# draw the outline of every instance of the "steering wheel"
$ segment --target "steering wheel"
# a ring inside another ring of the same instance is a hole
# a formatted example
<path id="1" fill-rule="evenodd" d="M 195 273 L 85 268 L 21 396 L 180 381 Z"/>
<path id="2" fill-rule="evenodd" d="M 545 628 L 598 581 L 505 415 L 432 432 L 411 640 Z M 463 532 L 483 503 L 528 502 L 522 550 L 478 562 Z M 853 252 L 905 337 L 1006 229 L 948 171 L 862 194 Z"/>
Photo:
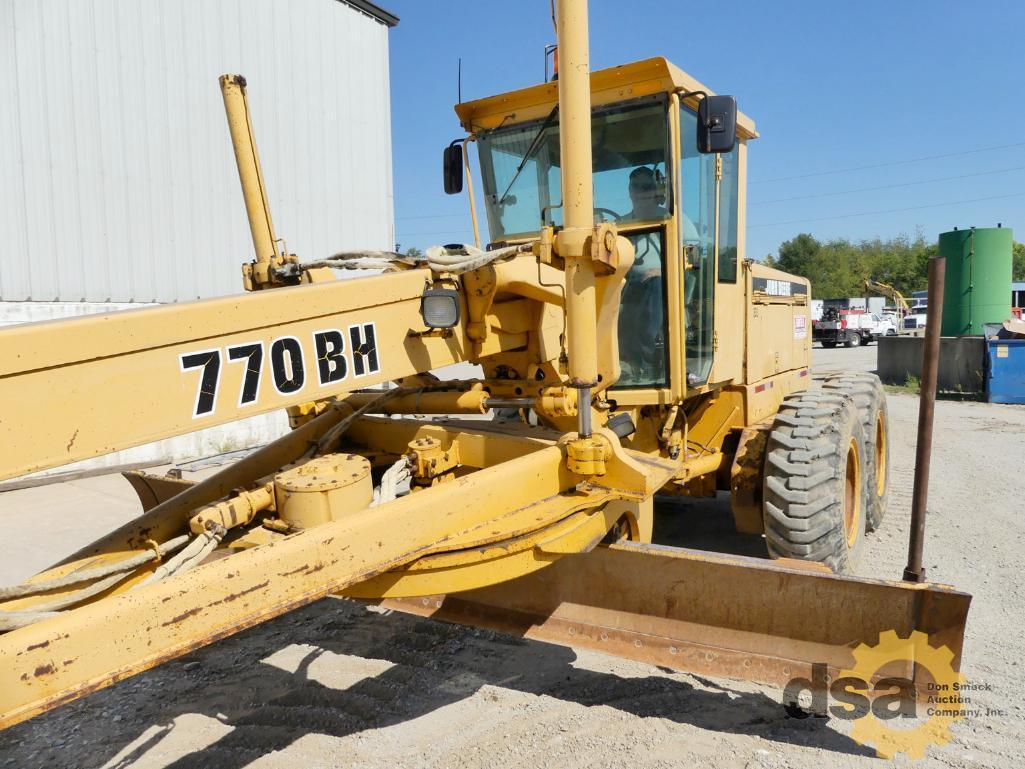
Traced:
<path id="1" fill-rule="evenodd" d="M 599 221 L 608 221 L 605 217 L 606 214 L 612 217 L 612 221 L 619 221 L 623 218 L 622 215 L 610 209 L 602 207 L 595 207 L 594 212 L 603 216 Z"/>

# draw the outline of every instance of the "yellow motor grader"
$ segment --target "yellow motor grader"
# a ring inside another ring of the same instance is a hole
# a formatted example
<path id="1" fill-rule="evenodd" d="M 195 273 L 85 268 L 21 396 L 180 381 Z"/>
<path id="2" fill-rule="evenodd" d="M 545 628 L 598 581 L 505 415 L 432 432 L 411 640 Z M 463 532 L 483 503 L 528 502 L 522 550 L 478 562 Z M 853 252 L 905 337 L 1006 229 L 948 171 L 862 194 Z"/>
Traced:
<path id="1" fill-rule="evenodd" d="M 0 480 L 281 408 L 289 410 L 291 432 L 199 482 L 130 472 L 144 508 L 142 516 L 21 585 L 0 589 L 0 723 L 4 727 L 330 594 L 687 670 L 781 684 L 820 663 L 840 670 L 853 647 L 885 630 L 922 631 L 960 655 L 969 597 L 943 585 L 852 577 L 865 534 L 882 523 L 889 484 L 886 400 L 874 375 L 839 376 L 811 390 L 809 283 L 744 258 L 746 167 L 756 127 L 729 96 L 718 96 L 661 57 L 590 73 L 585 0 L 559 0 L 557 24 L 561 66 L 558 80 L 457 106 L 465 136 L 444 150 L 445 190 L 461 192 L 475 144 L 491 242 L 433 248 L 417 260 L 397 253 L 357 252 L 308 263 L 285 251 L 273 230 L 241 75 L 223 75 L 221 85 L 255 247 L 255 260 L 243 266 L 244 295 L 0 329 Z M 768 558 L 739 557 L 652 544 L 655 494 L 707 497 L 728 492 L 737 529 L 764 535 Z M 445 380 L 431 373 L 457 362 L 482 366 L 480 379 Z M 371 269 L 356 279 L 338 279 L 339 269 Z"/>

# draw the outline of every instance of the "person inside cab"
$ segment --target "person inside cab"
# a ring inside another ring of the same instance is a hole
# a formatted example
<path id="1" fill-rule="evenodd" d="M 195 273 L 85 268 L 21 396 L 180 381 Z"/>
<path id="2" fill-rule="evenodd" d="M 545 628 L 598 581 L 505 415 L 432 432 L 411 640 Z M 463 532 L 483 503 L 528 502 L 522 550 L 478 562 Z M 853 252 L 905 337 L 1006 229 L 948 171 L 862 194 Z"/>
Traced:
<path id="1" fill-rule="evenodd" d="M 626 234 L 635 247 L 635 261 L 627 275 L 622 295 L 619 325 L 620 353 L 622 368 L 619 386 L 653 386 L 666 381 L 666 333 L 663 279 L 662 230 Z M 656 168 L 641 166 L 632 171 L 629 178 L 629 193 L 633 208 L 621 221 L 640 221 L 663 220 L 667 218 L 665 177 Z M 699 256 L 699 234 L 694 222 L 681 212 L 681 221 L 684 258 L 684 310 L 686 333 L 693 338 L 699 307 L 697 289 L 702 262 Z"/>
<path id="2" fill-rule="evenodd" d="M 635 247 L 635 262 L 627 274 L 622 296 L 619 324 L 620 352 L 622 371 L 619 384 L 623 386 L 651 386 L 665 379 L 665 332 L 662 269 L 662 232 L 658 230 L 650 232 L 625 235 Z M 633 208 L 620 221 L 664 220 L 669 215 L 665 206 L 665 176 L 656 169 L 646 166 L 639 166 L 630 173 L 628 191 Z"/>
<path id="3" fill-rule="evenodd" d="M 629 194 L 633 208 L 622 218 L 629 221 L 658 220 L 666 218 L 669 214 L 664 206 L 666 182 L 664 174 L 657 170 L 646 166 L 640 166 L 632 171 L 629 177 Z"/>
<path id="4" fill-rule="evenodd" d="M 623 221 L 661 220 L 667 218 L 668 213 L 664 205 L 666 185 L 664 175 L 656 169 L 641 165 L 630 173 L 628 191 L 633 208 L 622 217 Z M 635 262 L 627 276 L 627 282 L 648 280 L 661 277 L 661 239 L 657 233 L 646 233 L 628 236 L 635 246 Z"/>

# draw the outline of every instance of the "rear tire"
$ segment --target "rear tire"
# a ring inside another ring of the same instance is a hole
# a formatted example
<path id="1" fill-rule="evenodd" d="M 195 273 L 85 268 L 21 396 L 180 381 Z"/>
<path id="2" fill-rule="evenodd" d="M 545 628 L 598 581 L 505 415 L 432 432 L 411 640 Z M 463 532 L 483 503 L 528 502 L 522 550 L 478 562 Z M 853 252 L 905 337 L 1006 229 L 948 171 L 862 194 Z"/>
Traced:
<path id="1" fill-rule="evenodd" d="M 860 334 L 856 333 L 849 333 L 845 342 L 845 346 L 848 348 L 854 348 L 858 347 L 862 344 L 862 340 Z"/>
<path id="2" fill-rule="evenodd" d="M 768 438 L 763 493 L 763 516 L 767 546 L 770 556 L 821 562 L 840 574 L 852 571 L 858 561 L 864 540 L 866 500 L 866 486 L 863 479 L 865 464 L 865 444 L 861 421 L 853 399 L 841 391 L 816 390 L 793 394 L 783 401 Z"/>
<path id="3" fill-rule="evenodd" d="M 883 386 L 877 375 L 865 372 L 848 372 L 830 377 L 823 385 L 823 389 L 843 392 L 851 396 L 858 410 L 866 443 L 865 482 L 867 493 L 866 524 L 867 531 L 872 532 L 879 528 L 887 510 L 889 491 L 889 433 L 887 400 Z"/>

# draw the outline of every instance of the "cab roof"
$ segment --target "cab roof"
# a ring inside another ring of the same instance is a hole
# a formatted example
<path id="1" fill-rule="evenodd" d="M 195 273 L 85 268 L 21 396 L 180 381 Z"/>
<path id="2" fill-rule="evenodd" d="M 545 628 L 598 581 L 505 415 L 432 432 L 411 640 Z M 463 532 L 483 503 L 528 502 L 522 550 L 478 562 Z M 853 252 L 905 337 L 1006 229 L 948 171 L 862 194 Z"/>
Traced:
<path id="1" fill-rule="evenodd" d="M 650 95 L 678 91 L 684 93 L 703 91 L 710 95 L 715 93 L 663 57 L 657 57 L 591 72 L 591 94 L 593 107 Z M 477 130 L 494 128 L 503 122 L 522 123 L 546 117 L 558 99 L 557 81 L 542 84 L 456 105 L 455 110 L 464 129 L 471 134 Z M 738 111 L 737 132 L 741 139 L 758 138 L 753 119 Z M 699 97 L 684 97 L 684 103 L 695 108 Z"/>

